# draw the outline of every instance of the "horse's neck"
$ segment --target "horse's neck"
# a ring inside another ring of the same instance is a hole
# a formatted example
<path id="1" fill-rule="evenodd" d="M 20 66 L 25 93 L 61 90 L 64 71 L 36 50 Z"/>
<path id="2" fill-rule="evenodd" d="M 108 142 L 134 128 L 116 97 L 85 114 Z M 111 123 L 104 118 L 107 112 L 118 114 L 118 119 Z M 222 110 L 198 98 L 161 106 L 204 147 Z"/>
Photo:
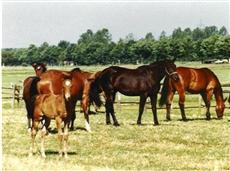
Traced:
<path id="1" fill-rule="evenodd" d="M 224 103 L 223 94 L 223 92 L 221 86 L 217 87 L 214 91 L 214 93 L 216 101 L 217 104 L 221 104 Z"/>
<path id="2" fill-rule="evenodd" d="M 163 79 L 163 78 L 165 75 L 164 67 L 163 67 L 160 65 L 155 65 L 151 68 L 152 70 L 152 72 L 158 72 L 157 75 L 159 79 L 159 80 Z"/>

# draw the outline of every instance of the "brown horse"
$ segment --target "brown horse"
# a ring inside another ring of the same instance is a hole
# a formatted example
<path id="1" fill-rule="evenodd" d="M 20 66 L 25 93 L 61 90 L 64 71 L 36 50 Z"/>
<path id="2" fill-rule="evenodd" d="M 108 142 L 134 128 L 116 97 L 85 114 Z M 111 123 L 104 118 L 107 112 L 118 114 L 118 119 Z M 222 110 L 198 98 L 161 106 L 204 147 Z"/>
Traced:
<path id="1" fill-rule="evenodd" d="M 176 67 L 174 61 L 168 60 L 163 61 L 158 61 L 149 65 L 141 66 L 135 69 L 129 69 L 116 66 L 112 66 L 103 70 L 96 79 L 95 82 L 103 91 L 105 95 L 106 99 L 105 105 L 106 109 L 106 124 L 111 124 L 110 119 L 110 113 L 112 117 L 115 126 L 120 126 L 116 118 L 113 105 L 115 98 L 116 93 L 119 92 L 125 95 L 130 96 L 140 96 L 139 113 L 137 124 L 141 124 L 141 119 L 143 112 L 144 107 L 147 97 L 150 97 L 151 101 L 153 116 L 155 125 L 158 125 L 157 112 L 156 108 L 157 94 L 160 88 L 160 82 L 166 74 L 176 81 L 178 77 L 175 71 L 176 71 Z"/>
<path id="2" fill-rule="evenodd" d="M 62 80 L 69 77 L 72 79 L 71 96 L 70 102 L 68 108 L 70 109 L 71 117 L 71 124 L 70 128 L 73 129 L 75 117 L 76 117 L 75 112 L 75 108 L 77 100 L 81 100 L 81 105 L 84 112 L 85 122 L 86 127 L 87 131 L 91 131 L 90 130 L 88 111 L 89 102 L 92 101 L 98 106 L 100 106 L 102 102 L 101 101 L 98 93 L 91 88 L 91 84 L 94 79 L 96 74 L 90 74 L 87 72 L 82 71 L 78 68 L 75 68 L 69 72 L 67 71 L 53 70 L 49 70 L 45 72 L 40 75 L 40 80 L 37 85 L 37 89 L 39 94 L 47 94 L 51 93 L 56 94 L 56 95 L 61 94 Z"/>
<path id="3" fill-rule="evenodd" d="M 31 136 L 32 138 L 32 142 L 29 155 L 32 156 L 35 151 L 35 139 L 40 121 L 45 117 L 50 119 L 54 119 L 56 121 L 56 125 L 58 132 L 58 138 L 60 146 L 59 155 L 62 156 L 63 152 L 65 157 L 67 157 L 67 151 L 68 129 L 68 125 L 70 121 L 70 116 L 68 111 L 68 107 L 70 102 L 71 92 L 70 93 L 71 87 L 72 85 L 71 80 L 67 79 L 63 81 L 63 83 L 62 94 L 58 95 L 50 94 L 41 94 L 36 97 L 34 110 L 33 117 Z M 46 133 L 46 126 L 44 125 L 42 126 L 41 141 L 41 153 L 42 157 L 46 157 L 45 152 L 44 144 L 44 140 Z M 64 134 L 63 134 L 61 125 L 63 121 L 64 123 Z"/>
<path id="4" fill-rule="evenodd" d="M 36 76 L 31 76 L 26 78 L 23 83 L 23 99 L 25 102 L 27 112 L 28 126 L 29 131 L 31 128 L 32 118 L 33 114 L 33 110 L 34 104 L 33 106 L 34 100 L 34 96 L 38 93 L 36 87 L 37 82 L 39 81 L 38 77 L 44 72 L 47 70 L 46 65 L 41 63 L 34 63 L 32 65 L 35 71 Z"/>
<path id="5" fill-rule="evenodd" d="M 210 119 L 210 101 L 213 94 L 215 95 L 216 103 L 216 113 L 218 118 L 222 118 L 223 117 L 225 105 L 224 104 L 223 94 L 222 90 L 221 85 L 217 77 L 210 69 L 206 68 L 201 68 L 199 69 L 183 67 L 178 67 L 177 70 L 176 70 L 179 76 L 179 80 L 176 81 L 168 77 L 165 79 L 161 93 L 162 94 L 159 103 L 161 107 L 164 104 L 166 104 L 167 113 L 166 115 L 166 119 L 168 120 L 172 119 L 170 117 L 171 101 L 172 102 L 175 91 L 177 91 L 179 95 L 179 104 L 181 112 L 182 118 L 185 122 L 186 118 L 184 108 L 185 97 L 185 93 L 186 91 L 193 94 L 200 94 L 202 97 L 205 103 L 207 109 L 206 114 L 207 119 Z"/>

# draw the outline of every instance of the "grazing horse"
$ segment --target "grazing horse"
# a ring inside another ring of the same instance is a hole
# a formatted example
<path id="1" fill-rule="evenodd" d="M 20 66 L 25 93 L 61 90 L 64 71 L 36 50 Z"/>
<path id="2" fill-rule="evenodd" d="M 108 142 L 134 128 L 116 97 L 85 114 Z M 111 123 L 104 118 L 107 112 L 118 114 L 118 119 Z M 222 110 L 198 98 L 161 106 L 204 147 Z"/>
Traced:
<path id="1" fill-rule="evenodd" d="M 63 152 L 65 157 L 67 157 L 67 151 L 68 129 L 68 125 L 70 121 L 70 116 L 68 111 L 68 107 L 70 102 L 71 92 L 70 93 L 71 87 L 72 85 L 71 80 L 67 79 L 62 82 L 64 83 L 63 84 L 62 93 L 58 95 L 52 94 L 41 94 L 36 97 L 33 116 L 32 129 L 31 134 L 32 142 L 29 155 L 32 156 L 35 151 L 35 139 L 40 121 L 45 117 L 50 119 L 54 119 L 56 121 L 56 125 L 58 132 L 58 138 L 60 146 L 59 155 L 62 156 Z M 44 144 L 44 140 L 46 133 L 46 126 L 44 125 L 42 126 L 41 141 L 41 153 L 42 157 L 46 158 Z M 63 134 L 61 125 L 63 121 L 64 123 L 64 134 Z"/>
<path id="2" fill-rule="evenodd" d="M 166 115 L 166 119 L 168 120 L 172 119 L 170 117 L 171 101 L 172 102 L 175 91 L 177 91 L 179 95 L 179 104 L 181 112 L 182 118 L 185 122 L 186 118 L 184 109 L 185 95 L 185 91 L 186 91 L 193 94 L 200 94 L 202 97 L 205 103 L 207 109 L 206 114 L 207 119 L 209 120 L 210 118 L 210 101 L 213 94 L 215 95 L 216 103 L 216 113 L 218 118 L 222 118 L 224 113 L 224 109 L 225 107 L 221 85 L 217 77 L 210 69 L 206 68 L 202 68 L 198 69 L 185 67 L 178 67 L 176 70 L 179 76 L 179 80 L 176 81 L 168 77 L 164 80 L 163 87 L 161 93 L 162 94 L 159 102 L 160 106 L 166 104 L 167 113 Z"/>
<path id="3" fill-rule="evenodd" d="M 70 102 L 68 107 L 71 114 L 71 124 L 70 129 L 73 129 L 75 117 L 76 117 L 75 112 L 75 108 L 77 100 L 81 100 L 81 105 L 83 109 L 84 113 L 86 129 L 90 132 L 91 131 L 89 123 L 88 108 L 90 100 L 91 101 L 95 102 L 96 105 L 100 107 L 101 103 L 102 105 L 98 91 L 94 91 L 91 87 L 92 82 L 95 78 L 96 74 L 90 74 L 90 76 L 88 72 L 81 71 L 78 67 L 70 71 L 50 70 L 49 70 L 41 74 L 39 83 L 37 85 L 37 89 L 39 94 L 47 94 L 51 93 L 56 94 L 56 95 L 61 94 L 62 80 L 68 77 L 72 79 L 71 96 Z"/>
<path id="4" fill-rule="evenodd" d="M 36 89 L 36 85 L 39 80 L 39 78 L 38 78 L 41 74 L 47 70 L 46 65 L 41 63 L 34 63 L 32 65 L 35 71 L 36 75 L 37 76 L 31 76 L 26 78 L 23 83 L 23 99 L 25 102 L 25 104 L 27 112 L 28 125 L 28 129 L 31 129 L 31 126 L 34 107 L 34 96 L 38 93 Z"/>
<path id="5" fill-rule="evenodd" d="M 141 124 L 141 118 L 143 113 L 144 107 L 147 97 L 150 97 L 151 101 L 153 116 L 155 125 L 158 125 L 157 112 L 156 108 L 157 94 L 160 88 L 160 82 L 166 74 L 167 75 L 176 81 L 178 78 L 176 71 L 176 65 L 174 64 L 174 60 L 167 60 L 163 61 L 158 61 L 148 65 L 141 66 L 135 69 L 129 69 L 121 67 L 116 66 L 112 66 L 103 70 L 98 76 L 95 81 L 95 84 L 99 86 L 100 89 L 104 92 L 106 101 L 105 103 L 106 111 L 106 124 L 111 124 L 110 119 L 110 113 L 112 117 L 115 126 L 120 126 L 115 116 L 113 103 L 114 103 L 116 93 L 119 92 L 125 95 L 130 96 L 140 96 L 139 110 L 139 114 L 137 124 Z"/>

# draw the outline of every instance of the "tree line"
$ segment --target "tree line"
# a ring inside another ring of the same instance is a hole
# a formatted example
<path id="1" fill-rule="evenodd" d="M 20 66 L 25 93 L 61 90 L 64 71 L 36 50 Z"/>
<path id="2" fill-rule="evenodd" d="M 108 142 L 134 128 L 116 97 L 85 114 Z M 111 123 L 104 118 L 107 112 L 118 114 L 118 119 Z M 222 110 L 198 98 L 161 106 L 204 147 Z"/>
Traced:
<path id="1" fill-rule="evenodd" d="M 165 31 L 162 31 L 158 39 L 155 39 L 152 33 L 147 33 L 142 39 L 135 40 L 134 35 L 131 33 L 124 38 L 119 39 L 117 42 L 112 41 L 112 36 L 108 29 L 104 28 L 95 32 L 89 29 L 84 33 L 80 37 L 76 43 L 71 43 L 62 39 L 57 45 L 50 45 L 46 42 L 43 43 L 38 47 L 32 44 L 27 48 L 8 48 L 2 49 L 2 63 L 5 65 L 28 65 L 35 62 L 41 62 L 53 65 L 59 65 L 63 64 L 67 61 L 79 65 L 109 64 L 144 63 L 149 63 L 154 61 L 172 58 L 176 57 L 180 61 L 202 61 L 212 59 L 219 59 L 230 58 L 230 36 L 224 26 L 219 29 L 215 26 L 208 26 L 204 28 L 198 27 L 192 30 L 188 28 L 183 29 L 179 28 L 174 29 L 171 35 L 167 35 Z"/>

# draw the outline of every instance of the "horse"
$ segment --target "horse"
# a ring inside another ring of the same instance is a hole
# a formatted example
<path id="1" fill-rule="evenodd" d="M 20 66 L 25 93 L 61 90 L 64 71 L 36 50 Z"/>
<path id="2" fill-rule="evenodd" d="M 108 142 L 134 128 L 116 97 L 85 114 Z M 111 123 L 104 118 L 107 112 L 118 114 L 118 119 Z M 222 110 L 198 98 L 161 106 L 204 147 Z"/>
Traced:
<path id="1" fill-rule="evenodd" d="M 94 74 L 90 74 L 87 72 L 82 71 L 78 68 L 74 68 L 74 69 L 70 71 L 50 70 L 49 70 L 45 72 L 40 75 L 40 80 L 37 85 L 38 94 L 47 94 L 51 93 L 56 94 L 56 95 L 61 93 L 62 81 L 60 80 L 66 79 L 64 78 L 69 77 L 72 79 L 71 96 L 70 102 L 68 108 L 70 109 L 71 117 L 70 129 L 73 130 L 74 125 L 74 121 L 76 117 L 75 112 L 75 108 L 77 100 L 81 100 L 81 106 L 84 112 L 86 130 L 90 132 L 91 130 L 89 123 L 88 109 L 89 103 L 93 101 L 98 107 L 100 107 L 102 103 L 100 99 L 100 97 L 98 91 L 94 91 L 91 85 L 92 81 L 95 79 L 96 73 Z"/>
<path id="2" fill-rule="evenodd" d="M 143 113 L 144 107 L 147 97 L 150 97 L 152 109 L 154 124 L 158 126 L 157 112 L 156 107 L 157 95 L 159 91 L 160 87 L 160 82 L 166 74 L 174 80 L 177 80 L 178 78 L 176 71 L 176 66 L 174 63 L 175 60 L 166 60 L 164 61 L 159 61 L 152 63 L 149 65 L 144 65 L 139 67 L 135 69 L 130 69 L 116 66 L 112 66 L 105 69 L 97 76 L 94 82 L 104 93 L 105 97 L 106 119 L 106 125 L 111 124 L 110 115 L 112 116 L 113 120 L 115 126 L 120 126 L 117 120 L 114 112 L 114 108 L 113 104 L 115 100 L 115 96 L 117 92 L 119 92 L 127 96 L 140 96 L 139 111 L 139 115 L 137 120 L 137 124 L 141 126 L 141 118 Z"/>
<path id="3" fill-rule="evenodd" d="M 33 110 L 34 104 L 33 106 L 34 100 L 34 96 L 38 93 L 36 89 L 36 85 L 39 80 L 39 78 L 38 78 L 43 72 L 47 71 L 46 65 L 42 63 L 33 63 L 32 66 L 34 69 L 36 76 L 31 76 L 26 78 L 23 83 L 23 99 L 25 103 L 26 109 L 27 110 L 28 130 L 32 129 L 31 128 L 32 119 L 33 113 L 34 108 Z"/>
<path id="4" fill-rule="evenodd" d="M 36 96 L 36 97 L 33 116 L 32 123 L 32 128 L 31 132 L 32 144 L 31 144 L 29 156 L 31 156 L 36 152 L 35 147 L 35 139 L 38 129 L 39 124 L 45 116 L 46 118 L 53 119 L 56 121 L 56 125 L 58 132 L 58 139 L 60 147 L 60 148 L 59 152 L 60 158 L 64 152 L 64 157 L 67 158 L 67 152 L 68 130 L 68 125 L 70 121 L 70 113 L 68 112 L 68 108 L 70 101 L 71 94 L 70 90 L 72 85 L 71 80 L 67 79 L 66 78 L 63 82 L 62 93 L 58 95 L 52 94 L 54 93 L 46 94 L 40 94 Z M 46 133 L 46 127 L 43 123 L 42 127 L 41 138 L 41 153 L 42 157 L 46 158 L 44 144 L 44 140 Z M 64 123 L 64 130 L 62 133 L 62 129 L 61 125 L 63 121 Z"/>
<path id="5" fill-rule="evenodd" d="M 178 67 L 176 70 L 179 76 L 179 80 L 174 80 L 168 77 L 164 80 L 163 87 L 161 93 L 161 97 L 159 101 L 159 105 L 161 106 L 165 104 L 166 104 L 167 113 L 166 115 L 166 119 L 171 121 L 170 114 L 171 105 L 175 91 L 177 91 L 179 95 L 179 103 L 182 119 L 182 120 L 186 121 L 187 120 L 184 109 L 185 95 L 186 91 L 193 94 L 200 94 L 202 97 L 205 103 L 206 109 L 206 117 L 209 121 L 210 117 L 210 101 L 213 94 L 215 95 L 216 103 L 216 113 L 218 118 L 222 118 L 223 116 L 225 107 L 221 85 L 216 75 L 210 69 L 206 68 L 200 68 L 200 69 L 184 67 Z"/>

